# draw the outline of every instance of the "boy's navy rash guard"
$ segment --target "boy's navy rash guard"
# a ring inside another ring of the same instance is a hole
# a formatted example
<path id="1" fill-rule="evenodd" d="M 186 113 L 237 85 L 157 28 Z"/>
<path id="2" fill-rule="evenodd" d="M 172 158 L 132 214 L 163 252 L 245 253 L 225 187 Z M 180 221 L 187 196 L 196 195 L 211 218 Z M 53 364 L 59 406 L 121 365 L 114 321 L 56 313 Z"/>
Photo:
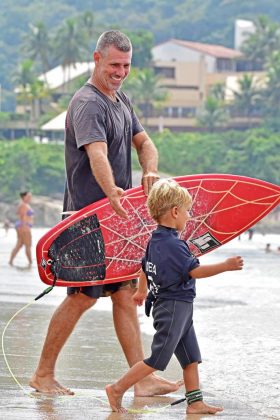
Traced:
<path id="1" fill-rule="evenodd" d="M 145 256 L 142 261 L 142 268 L 148 278 L 149 287 L 152 291 L 154 296 L 165 299 L 171 299 L 189 302 L 193 302 L 196 294 L 195 280 L 188 273 L 199 266 L 199 260 L 192 255 L 186 242 L 179 238 L 176 229 L 166 227 L 159 225 L 153 233 L 148 245 Z"/>

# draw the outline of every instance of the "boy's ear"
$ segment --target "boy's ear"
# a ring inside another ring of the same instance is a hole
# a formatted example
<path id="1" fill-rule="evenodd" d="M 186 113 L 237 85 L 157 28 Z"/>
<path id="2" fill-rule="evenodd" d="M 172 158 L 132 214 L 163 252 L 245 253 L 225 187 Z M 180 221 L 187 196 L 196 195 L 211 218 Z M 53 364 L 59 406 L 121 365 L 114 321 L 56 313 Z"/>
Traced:
<path id="1" fill-rule="evenodd" d="M 176 206 L 171 208 L 171 213 L 174 218 L 177 218 L 178 214 L 178 207 Z"/>

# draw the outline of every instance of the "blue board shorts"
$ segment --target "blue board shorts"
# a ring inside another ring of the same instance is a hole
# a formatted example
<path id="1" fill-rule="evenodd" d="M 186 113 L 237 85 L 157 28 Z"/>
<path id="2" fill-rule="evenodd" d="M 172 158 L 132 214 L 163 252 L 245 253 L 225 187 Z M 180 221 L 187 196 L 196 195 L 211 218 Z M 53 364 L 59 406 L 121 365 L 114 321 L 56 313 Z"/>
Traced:
<path id="1" fill-rule="evenodd" d="M 195 362 L 201 363 L 201 356 L 193 324 L 193 303 L 181 301 L 162 299 L 158 298 L 154 304 L 152 313 L 154 320 L 153 324 L 156 331 L 151 347 L 152 355 L 144 361 L 147 365 L 157 370 L 165 370 L 174 353 L 183 369 L 188 365 Z"/>
<path id="2" fill-rule="evenodd" d="M 138 284 L 138 279 L 133 279 L 131 280 L 103 285 L 90 286 L 80 287 L 67 287 L 67 295 L 82 293 L 89 297 L 96 299 L 103 297 L 111 296 L 113 294 L 122 289 L 136 289 Z"/>

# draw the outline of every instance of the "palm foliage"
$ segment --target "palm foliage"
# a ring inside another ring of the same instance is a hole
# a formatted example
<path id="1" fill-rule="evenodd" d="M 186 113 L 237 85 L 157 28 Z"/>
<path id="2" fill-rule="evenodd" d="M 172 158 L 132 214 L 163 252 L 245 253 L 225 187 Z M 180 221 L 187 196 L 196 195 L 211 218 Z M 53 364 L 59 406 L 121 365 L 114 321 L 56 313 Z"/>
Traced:
<path id="1" fill-rule="evenodd" d="M 255 23 L 255 33 L 251 34 L 244 43 L 242 49 L 247 58 L 260 65 L 261 68 L 265 68 L 266 65 L 274 51 L 276 51 L 279 49 L 280 39 L 280 29 L 279 24 L 272 21 L 266 16 L 260 16 Z"/>

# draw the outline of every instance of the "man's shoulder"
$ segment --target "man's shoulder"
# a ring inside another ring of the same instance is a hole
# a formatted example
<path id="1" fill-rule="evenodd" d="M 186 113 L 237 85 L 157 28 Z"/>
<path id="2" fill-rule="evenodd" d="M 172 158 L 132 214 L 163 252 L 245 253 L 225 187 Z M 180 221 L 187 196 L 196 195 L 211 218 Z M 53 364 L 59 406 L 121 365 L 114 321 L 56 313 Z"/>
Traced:
<path id="1" fill-rule="evenodd" d="M 74 95 L 70 103 L 69 107 L 72 111 L 85 110 L 89 107 L 90 107 L 91 113 L 93 108 L 98 108 L 106 109 L 106 104 L 102 95 L 96 90 L 88 83 L 87 83 L 81 87 Z"/>
<path id="2" fill-rule="evenodd" d="M 87 99 L 89 99 L 95 101 L 102 97 L 101 93 L 96 89 L 95 90 L 94 86 L 89 83 L 85 83 L 76 93 L 75 96 L 80 97 Z"/>

